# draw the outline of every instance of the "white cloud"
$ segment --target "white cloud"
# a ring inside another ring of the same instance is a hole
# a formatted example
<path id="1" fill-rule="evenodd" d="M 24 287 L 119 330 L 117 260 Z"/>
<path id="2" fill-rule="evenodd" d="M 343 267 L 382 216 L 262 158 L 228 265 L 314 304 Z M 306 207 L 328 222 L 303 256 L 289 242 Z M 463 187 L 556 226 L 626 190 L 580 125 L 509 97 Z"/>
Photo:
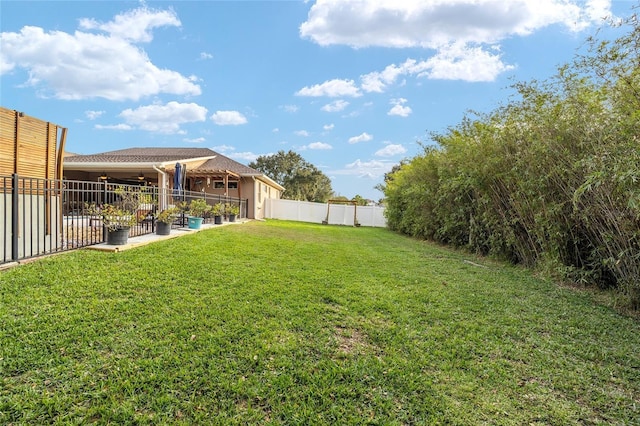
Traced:
<path id="1" fill-rule="evenodd" d="M 353 144 L 363 142 L 367 142 L 372 140 L 373 136 L 365 132 L 361 133 L 363 134 L 349 138 L 348 142 L 349 144 Z"/>
<path id="2" fill-rule="evenodd" d="M 105 23 L 99 23 L 93 19 L 87 18 L 80 19 L 79 25 L 81 29 L 90 30 L 100 30 L 114 37 L 135 42 L 150 42 L 153 38 L 151 30 L 158 27 L 169 26 L 181 27 L 181 23 L 176 14 L 171 10 L 156 10 L 145 7 L 137 8 L 115 16 L 113 21 Z"/>
<path id="3" fill-rule="evenodd" d="M 335 127 L 333 123 L 330 124 L 322 126 L 324 130 L 327 131 L 331 130 Z"/>
<path id="4" fill-rule="evenodd" d="M 94 120 L 98 118 L 104 114 L 106 112 L 104 111 L 98 111 L 89 110 L 85 111 L 85 116 L 90 120 Z"/>
<path id="5" fill-rule="evenodd" d="M 388 66 L 381 72 L 373 72 L 361 76 L 362 85 L 362 89 L 367 92 L 383 92 L 388 85 L 395 83 L 398 77 L 404 74 L 409 74 L 411 65 L 416 63 L 416 60 L 409 59 L 399 66 L 392 64 Z"/>
<path id="6" fill-rule="evenodd" d="M 383 148 L 375 152 L 375 156 L 384 157 L 389 157 L 394 156 L 399 154 L 403 154 L 407 152 L 406 148 L 400 144 L 388 144 Z"/>
<path id="7" fill-rule="evenodd" d="M 234 159 L 234 160 L 243 161 L 248 163 L 256 160 L 259 156 L 264 155 L 272 155 L 271 153 L 267 154 L 257 154 L 250 152 L 239 152 L 237 153 L 233 153 L 227 154 L 228 157 Z"/>
<path id="8" fill-rule="evenodd" d="M 437 54 L 425 62 L 426 67 L 430 70 L 424 73 L 429 79 L 462 80 L 471 82 L 490 81 L 494 81 L 499 74 L 516 68 L 511 65 L 507 65 L 502 62 L 499 55 L 492 54 L 478 47 L 470 47 L 459 43 L 455 43 L 449 46 L 441 48 Z"/>
<path id="9" fill-rule="evenodd" d="M 198 79 L 192 76 L 186 77 L 175 71 L 157 68 L 137 43 L 152 41 L 151 30 L 163 26 L 180 26 L 180 22 L 172 11 L 157 11 L 143 7 L 114 17 L 112 22 L 101 23 L 88 19 L 80 20 L 80 29 L 103 31 L 99 33 L 78 30 L 72 34 L 61 31 L 45 32 L 41 27 L 25 26 L 18 32 L 0 32 L 0 42 L 2 49 L 0 72 L 5 73 L 19 68 L 27 71 L 29 77 L 23 85 L 35 87 L 40 96 L 71 100 L 102 98 L 115 101 L 134 100 L 163 93 L 177 95 L 201 95 L 201 88 L 194 82 Z"/>
<path id="10" fill-rule="evenodd" d="M 239 125 L 246 124 L 248 121 L 244 115 L 237 111 L 216 111 L 211 117 L 215 124 L 220 125 Z"/>
<path id="11" fill-rule="evenodd" d="M 185 138 L 184 137 L 183 142 L 190 143 L 195 143 L 197 144 L 205 142 L 207 140 L 203 137 L 198 137 L 200 138 Z"/>
<path id="12" fill-rule="evenodd" d="M 322 111 L 329 112 L 338 112 L 344 110 L 349 104 L 349 102 L 342 100 L 337 100 L 325 105 L 321 108 Z"/>
<path id="13" fill-rule="evenodd" d="M 395 163 L 391 161 L 378 160 L 364 161 L 358 159 L 353 162 L 345 165 L 344 169 L 335 170 L 331 171 L 331 174 L 338 175 L 342 175 L 357 176 L 361 178 L 376 179 L 383 177 L 386 172 L 390 171 Z"/>
<path id="14" fill-rule="evenodd" d="M 322 45 L 348 45 L 355 48 L 378 46 L 397 48 L 420 47 L 434 50 L 435 54 L 431 59 L 419 62 L 411 59 L 400 65 L 391 64 L 382 71 L 377 71 L 360 76 L 363 92 L 382 92 L 389 86 L 405 75 L 426 76 L 433 79 L 462 80 L 474 82 L 495 80 L 499 74 L 514 69 L 512 65 L 503 63 L 501 56 L 494 51 L 502 40 L 516 36 L 524 37 L 551 25 L 561 25 L 572 31 L 579 31 L 601 21 L 603 17 L 611 16 L 611 0 L 449 0 L 358 0 L 350 1 L 318 0 L 310 9 L 307 21 L 300 26 L 300 35 Z"/>
<path id="15" fill-rule="evenodd" d="M 306 86 L 294 94 L 298 96 L 317 97 L 340 97 L 344 96 L 355 97 L 361 96 L 360 91 L 353 80 L 347 80 L 336 79 L 325 81 L 324 83 L 311 86 L 312 87 Z"/>
<path id="16" fill-rule="evenodd" d="M 403 105 L 408 101 L 402 97 L 397 99 L 393 99 L 389 102 L 394 106 L 386 113 L 391 116 L 395 116 L 408 117 L 412 112 L 412 108 Z"/>
<path id="17" fill-rule="evenodd" d="M 134 109 L 126 109 L 118 115 L 123 118 L 127 125 L 137 129 L 165 134 L 184 133 L 179 126 L 185 123 L 206 121 L 207 109 L 194 103 L 180 103 L 172 101 L 164 105 L 158 104 L 144 106 Z"/>
<path id="18" fill-rule="evenodd" d="M 235 151 L 235 149 L 233 146 L 225 145 L 219 145 L 214 147 L 211 149 L 217 152 L 226 153 L 226 152 Z"/>
<path id="19" fill-rule="evenodd" d="M 416 75 L 420 76 L 425 72 L 429 70 L 429 64 L 425 61 L 418 62 L 414 59 L 407 59 L 405 62 L 399 65 L 393 64 L 389 65 L 382 71 L 376 71 L 360 76 L 362 84 L 362 89 L 366 92 L 376 92 L 381 93 L 389 86 L 393 84 L 401 77 L 407 75 L 411 76 Z"/>
<path id="20" fill-rule="evenodd" d="M 273 129 L 272 130 L 273 133 L 278 133 L 280 131 L 279 128 L 275 128 Z"/>
<path id="21" fill-rule="evenodd" d="M 308 131 L 304 130 L 299 130 L 294 132 L 297 136 L 308 137 L 310 135 Z"/>
<path id="22" fill-rule="evenodd" d="M 102 125 L 96 124 L 93 128 L 100 130 L 122 130 L 126 131 L 135 129 L 133 128 L 135 127 L 126 124 L 120 123 L 122 124 L 110 125 Z"/>
<path id="23" fill-rule="evenodd" d="M 499 46 L 490 46 L 495 53 L 486 51 L 479 47 L 473 47 L 460 43 L 456 43 L 446 46 L 442 46 L 436 54 L 427 60 L 418 62 L 414 59 L 408 59 L 400 65 L 392 64 L 388 66 L 381 72 L 375 71 L 361 76 L 362 88 L 365 92 L 383 92 L 390 86 L 396 83 L 399 78 L 406 76 L 426 77 L 432 79 L 462 80 L 474 82 L 481 81 L 494 81 L 499 74 L 514 69 L 515 66 L 504 64 L 501 59 Z"/>
<path id="24" fill-rule="evenodd" d="M 317 141 L 319 142 L 314 142 L 306 146 L 306 148 L 313 150 L 328 150 L 332 149 L 332 145 L 322 142 Z"/>
<path id="25" fill-rule="evenodd" d="M 201 60 L 205 60 L 212 59 L 213 57 L 213 55 L 209 53 L 205 52 L 201 52 L 200 54 L 200 58 Z"/>
<path id="26" fill-rule="evenodd" d="M 318 0 L 310 9 L 307 19 L 300 27 L 300 35 L 322 45 L 348 45 L 355 48 L 374 46 L 402 48 L 412 47 L 435 48 L 455 42 L 470 43 L 493 43 L 514 35 L 524 36 L 551 25 L 562 25 L 573 31 L 579 31 L 599 21 L 604 15 L 610 15 L 610 1 L 598 0 L 587 1 L 577 0 L 423 0 L 368 0 L 350 1 Z"/>
<path id="27" fill-rule="evenodd" d="M 296 105 L 285 105 L 281 107 L 285 111 L 289 113 L 296 113 L 298 110 L 299 112 L 299 107 Z"/>

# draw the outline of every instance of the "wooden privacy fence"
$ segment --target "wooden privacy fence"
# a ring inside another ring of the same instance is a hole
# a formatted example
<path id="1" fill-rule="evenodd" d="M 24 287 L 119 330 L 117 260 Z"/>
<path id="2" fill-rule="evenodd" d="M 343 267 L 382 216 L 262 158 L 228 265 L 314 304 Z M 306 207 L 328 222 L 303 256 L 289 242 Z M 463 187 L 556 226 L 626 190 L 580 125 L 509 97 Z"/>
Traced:
<path id="1" fill-rule="evenodd" d="M 56 187 L 51 186 L 54 179 L 62 179 L 64 145 L 66 140 L 66 128 L 27 115 L 21 112 L 0 107 L 0 176 L 20 175 L 31 180 L 4 180 L 3 188 L 9 188 L 13 185 L 19 185 L 17 189 L 23 190 L 25 184 L 29 185 L 28 191 L 33 195 L 43 197 L 37 208 L 41 210 L 40 214 L 45 218 L 45 232 L 50 234 L 55 224 L 51 223 L 51 218 L 56 216 L 53 211 L 58 209 L 60 200 L 55 194 Z M 6 220 L 7 209 L 2 209 Z"/>
<path id="2" fill-rule="evenodd" d="M 45 179 L 62 179 L 62 174 L 64 145 L 66 140 L 66 128 L 27 115 L 21 112 L 0 107 L 0 175 L 8 176 L 15 173 L 25 177 Z"/>

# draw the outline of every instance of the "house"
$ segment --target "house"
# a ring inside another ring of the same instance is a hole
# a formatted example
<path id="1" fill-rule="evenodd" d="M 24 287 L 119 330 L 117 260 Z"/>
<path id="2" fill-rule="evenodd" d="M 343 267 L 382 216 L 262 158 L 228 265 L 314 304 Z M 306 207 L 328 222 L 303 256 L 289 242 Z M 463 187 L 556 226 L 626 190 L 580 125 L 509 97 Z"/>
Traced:
<path id="1" fill-rule="evenodd" d="M 88 155 L 71 155 L 64 158 L 63 173 L 65 179 L 87 181 L 104 181 L 116 183 L 155 186 L 162 189 L 161 193 L 170 194 L 174 187 L 174 179 L 178 163 L 182 172 L 186 171 L 183 190 L 225 196 L 247 200 L 247 218 L 264 219 L 266 199 L 280 198 L 285 188 L 261 172 L 240 163 L 207 148 L 130 148 Z"/>

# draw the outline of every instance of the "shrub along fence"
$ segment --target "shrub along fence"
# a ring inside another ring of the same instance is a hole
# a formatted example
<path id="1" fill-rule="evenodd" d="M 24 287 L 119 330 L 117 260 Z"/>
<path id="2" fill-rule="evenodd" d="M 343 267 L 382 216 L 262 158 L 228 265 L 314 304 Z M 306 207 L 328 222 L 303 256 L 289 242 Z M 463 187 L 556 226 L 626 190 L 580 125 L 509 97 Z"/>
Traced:
<path id="1" fill-rule="evenodd" d="M 119 199 L 118 188 L 123 188 L 127 191 L 143 192 L 148 202 L 141 204 L 135 213 L 138 217 L 137 224 L 130 229 L 129 236 L 133 237 L 155 232 L 155 224 L 154 215 L 160 200 L 164 200 L 163 206 L 204 198 L 209 205 L 220 203 L 237 204 L 240 208 L 240 217 L 246 217 L 247 201 L 236 198 L 195 192 L 183 191 L 175 195 L 169 190 L 145 186 L 116 184 L 105 182 L 93 182 L 22 177 L 17 174 L 9 176 L 0 176 L 0 264 L 7 263 L 49 254 L 71 250 L 102 243 L 106 240 L 106 230 L 103 226 L 101 217 L 93 212 L 90 206 L 102 206 L 106 204 L 117 204 Z M 173 227 L 186 225 L 184 217 L 179 217 Z M 207 216 L 204 221 L 210 221 L 214 219 Z"/>
<path id="2" fill-rule="evenodd" d="M 635 31 L 613 43 L 597 44 L 593 56 L 561 69 L 558 75 L 546 82 L 521 83 L 515 86 L 521 98 L 477 119 L 467 119 L 445 133 L 433 136 L 439 147 L 426 147 L 423 154 L 403 163 L 385 178 L 388 227 L 408 234 L 504 258 L 549 272 L 557 279 L 618 290 L 625 304 L 640 309 L 640 121 L 637 116 L 640 109 L 637 36 L 640 32 L 640 23 L 634 21 Z"/>

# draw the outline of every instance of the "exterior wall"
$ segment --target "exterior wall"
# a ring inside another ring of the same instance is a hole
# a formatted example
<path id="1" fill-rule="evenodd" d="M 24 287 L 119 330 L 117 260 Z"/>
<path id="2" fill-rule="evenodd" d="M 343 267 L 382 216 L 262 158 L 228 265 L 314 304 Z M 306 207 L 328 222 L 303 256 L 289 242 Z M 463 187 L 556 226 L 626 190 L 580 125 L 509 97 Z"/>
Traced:
<path id="1" fill-rule="evenodd" d="M 213 178 L 201 177 L 197 177 L 195 178 L 189 178 L 189 182 L 190 190 L 196 192 L 204 192 L 208 194 L 227 196 L 237 198 L 241 198 L 240 195 L 242 195 L 245 199 L 244 191 L 239 184 L 239 188 L 228 188 L 225 195 L 225 188 L 215 188 L 215 183 L 217 180 Z"/>
<path id="2" fill-rule="evenodd" d="M 256 178 L 255 183 L 255 188 L 254 197 L 255 201 L 254 216 L 255 219 L 263 219 L 267 218 L 266 212 L 267 210 L 267 203 L 271 200 L 276 200 L 280 199 L 281 195 L 281 191 L 274 187 Z"/>
<path id="3" fill-rule="evenodd" d="M 248 200 L 247 211 L 247 217 L 251 219 L 255 219 L 255 203 L 254 180 L 251 178 L 242 178 L 240 182 L 241 194 L 243 198 Z"/>

